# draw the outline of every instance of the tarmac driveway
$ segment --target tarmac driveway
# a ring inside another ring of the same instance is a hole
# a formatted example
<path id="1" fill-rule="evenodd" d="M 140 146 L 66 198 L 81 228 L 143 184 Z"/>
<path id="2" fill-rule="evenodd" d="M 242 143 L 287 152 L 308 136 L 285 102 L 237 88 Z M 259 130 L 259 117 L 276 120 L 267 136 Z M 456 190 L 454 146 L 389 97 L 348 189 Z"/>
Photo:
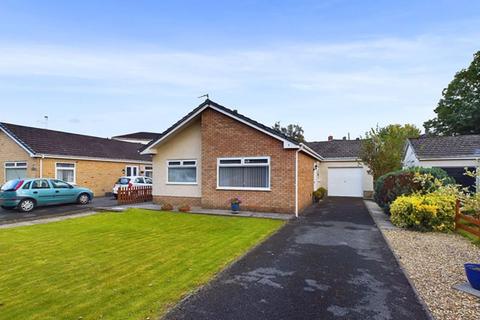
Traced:
<path id="1" fill-rule="evenodd" d="M 96 197 L 87 205 L 72 204 L 48 206 L 35 208 L 31 213 L 22 213 L 15 210 L 7 210 L 0 208 L 0 224 L 4 224 L 38 219 L 41 218 L 68 215 L 91 210 L 96 207 L 108 207 L 117 205 L 117 201 L 112 197 Z"/>
<path id="2" fill-rule="evenodd" d="M 419 301 L 361 200 L 350 198 L 330 198 L 310 210 L 307 216 L 290 223 L 269 239 L 221 274 L 211 283 L 178 305 L 166 315 L 167 319 L 407 319 L 430 319 Z"/>

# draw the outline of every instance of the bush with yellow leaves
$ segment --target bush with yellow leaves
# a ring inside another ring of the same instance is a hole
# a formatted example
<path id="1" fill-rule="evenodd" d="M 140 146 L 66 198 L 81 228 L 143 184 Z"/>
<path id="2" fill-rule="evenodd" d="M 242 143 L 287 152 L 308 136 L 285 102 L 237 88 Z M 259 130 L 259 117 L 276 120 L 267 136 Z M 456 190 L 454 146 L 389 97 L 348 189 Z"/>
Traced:
<path id="1" fill-rule="evenodd" d="M 400 227 L 421 231 L 431 231 L 448 232 L 454 230 L 455 207 L 456 199 L 455 195 L 450 195 L 439 193 L 431 193 L 424 195 L 417 194 L 406 196 L 400 196 L 393 202 L 390 209 L 391 213 L 391 220 L 393 224 Z"/>

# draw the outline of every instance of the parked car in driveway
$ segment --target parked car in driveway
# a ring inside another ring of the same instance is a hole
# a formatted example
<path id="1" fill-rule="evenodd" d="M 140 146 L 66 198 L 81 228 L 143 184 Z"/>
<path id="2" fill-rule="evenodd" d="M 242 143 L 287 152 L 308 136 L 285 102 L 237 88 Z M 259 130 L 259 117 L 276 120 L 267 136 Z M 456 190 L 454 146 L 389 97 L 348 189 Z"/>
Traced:
<path id="1" fill-rule="evenodd" d="M 118 196 L 118 192 L 119 188 L 126 188 L 136 186 L 152 186 L 153 181 L 150 177 L 142 176 L 122 176 L 124 177 L 120 177 L 114 186 L 112 191 L 115 198 L 119 197 Z"/>
<path id="2" fill-rule="evenodd" d="M 84 205 L 88 204 L 93 198 L 93 192 L 89 189 L 74 186 L 66 182 L 56 179 L 51 179 L 41 178 L 39 179 L 18 179 L 10 180 L 1 187 L 0 192 L 0 206 L 5 209 L 17 209 L 22 212 L 29 212 L 38 206 L 44 206 L 57 204 L 78 203 Z"/>

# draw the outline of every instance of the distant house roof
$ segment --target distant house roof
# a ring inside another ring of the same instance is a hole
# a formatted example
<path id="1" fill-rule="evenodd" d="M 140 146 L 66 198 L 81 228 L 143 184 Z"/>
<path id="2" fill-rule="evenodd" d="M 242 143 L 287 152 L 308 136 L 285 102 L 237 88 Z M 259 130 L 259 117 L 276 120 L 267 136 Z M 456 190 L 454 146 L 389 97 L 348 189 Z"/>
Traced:
<path id="1" fill-rule="evenodd" d="M 340 159 L 344 158 L 353 159 L 357 159 L 360 157 L 360 153 L 362 142 L 362 140 L 331 140 L 325 141 L 310 142 L 306 144 L 317 153 L 326 159 Z"/>
<path id="2" fill-rule="evenodd" d="M 226 115 L 244 123 L 280 140 L 284 141 L 286 143 L 292 148 L 300 148 L 301 144 L 304 151 L 316 158 L 321 159 L 321 157 L 312 150 L 308 145 L 304 145 L 280 132 L 273 129 L 241 114 L 234 110 L 232 110 L 208 99 L 205 100 L 205 101 L 167 129 L 155 139 L 141 149 L 142 152 L 146 152 L 151 147 L 157 144 L 165 138 L 171 133 L 180 127 L 192 120 L 207 108 L 211 108 Z"/>
<path id="3" fill-rule="evenodd" d="M 132 143 L 119 141 L 103 138 L 44 129 L 24 126 L 6 123 L 0 123 L 0 129 L 13 139 L 32 155 L 52 155 L 78 157 L 99 158 L 120 160 L 151 161 L 151 156 L 141 155 L 138 150 L 143 145 Z"/>
<path id="4" fill-rule="evenodd" d="M 143 140 L 150 140 L 150 141 L 159 137 L 160 135 L 159 133 L 151 132 L 137 132 L 133 133 L 121 135 L 120 135 L 112 137 L 112 139 L 124 139 Z"/>
<path id="5" fill-rule="evenodd" d="M 462 135 L 460 136 L 429 136 L 412 139 L 409 139 L 409 144 L 412 146 L 416 156 L 420 159 L 425 158 L 480 158 L 480 135 Z"/>

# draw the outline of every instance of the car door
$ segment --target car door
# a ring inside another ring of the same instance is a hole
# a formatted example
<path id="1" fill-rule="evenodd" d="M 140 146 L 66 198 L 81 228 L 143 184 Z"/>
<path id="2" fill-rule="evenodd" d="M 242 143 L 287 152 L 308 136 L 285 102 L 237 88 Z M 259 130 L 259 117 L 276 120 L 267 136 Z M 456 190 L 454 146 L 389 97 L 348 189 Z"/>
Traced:
<path id="1" fill-rule="evenodd" d="M 76 201 L 76 192 L 74 188 L 72 186 L 65 182 L 60 180 L 52 179 L 50 181 L 55 193 L 55 203 L 58 204 L 71 203 Z"/>
<path id="2" fill-rule="evenodd" d="M 36 201 L 37 205 L 49 205 L 55 203 L 55 192 L 47 179 L 37 179 L 32 182 L 32 185 L 30 190 L 33 197 Z"/>

